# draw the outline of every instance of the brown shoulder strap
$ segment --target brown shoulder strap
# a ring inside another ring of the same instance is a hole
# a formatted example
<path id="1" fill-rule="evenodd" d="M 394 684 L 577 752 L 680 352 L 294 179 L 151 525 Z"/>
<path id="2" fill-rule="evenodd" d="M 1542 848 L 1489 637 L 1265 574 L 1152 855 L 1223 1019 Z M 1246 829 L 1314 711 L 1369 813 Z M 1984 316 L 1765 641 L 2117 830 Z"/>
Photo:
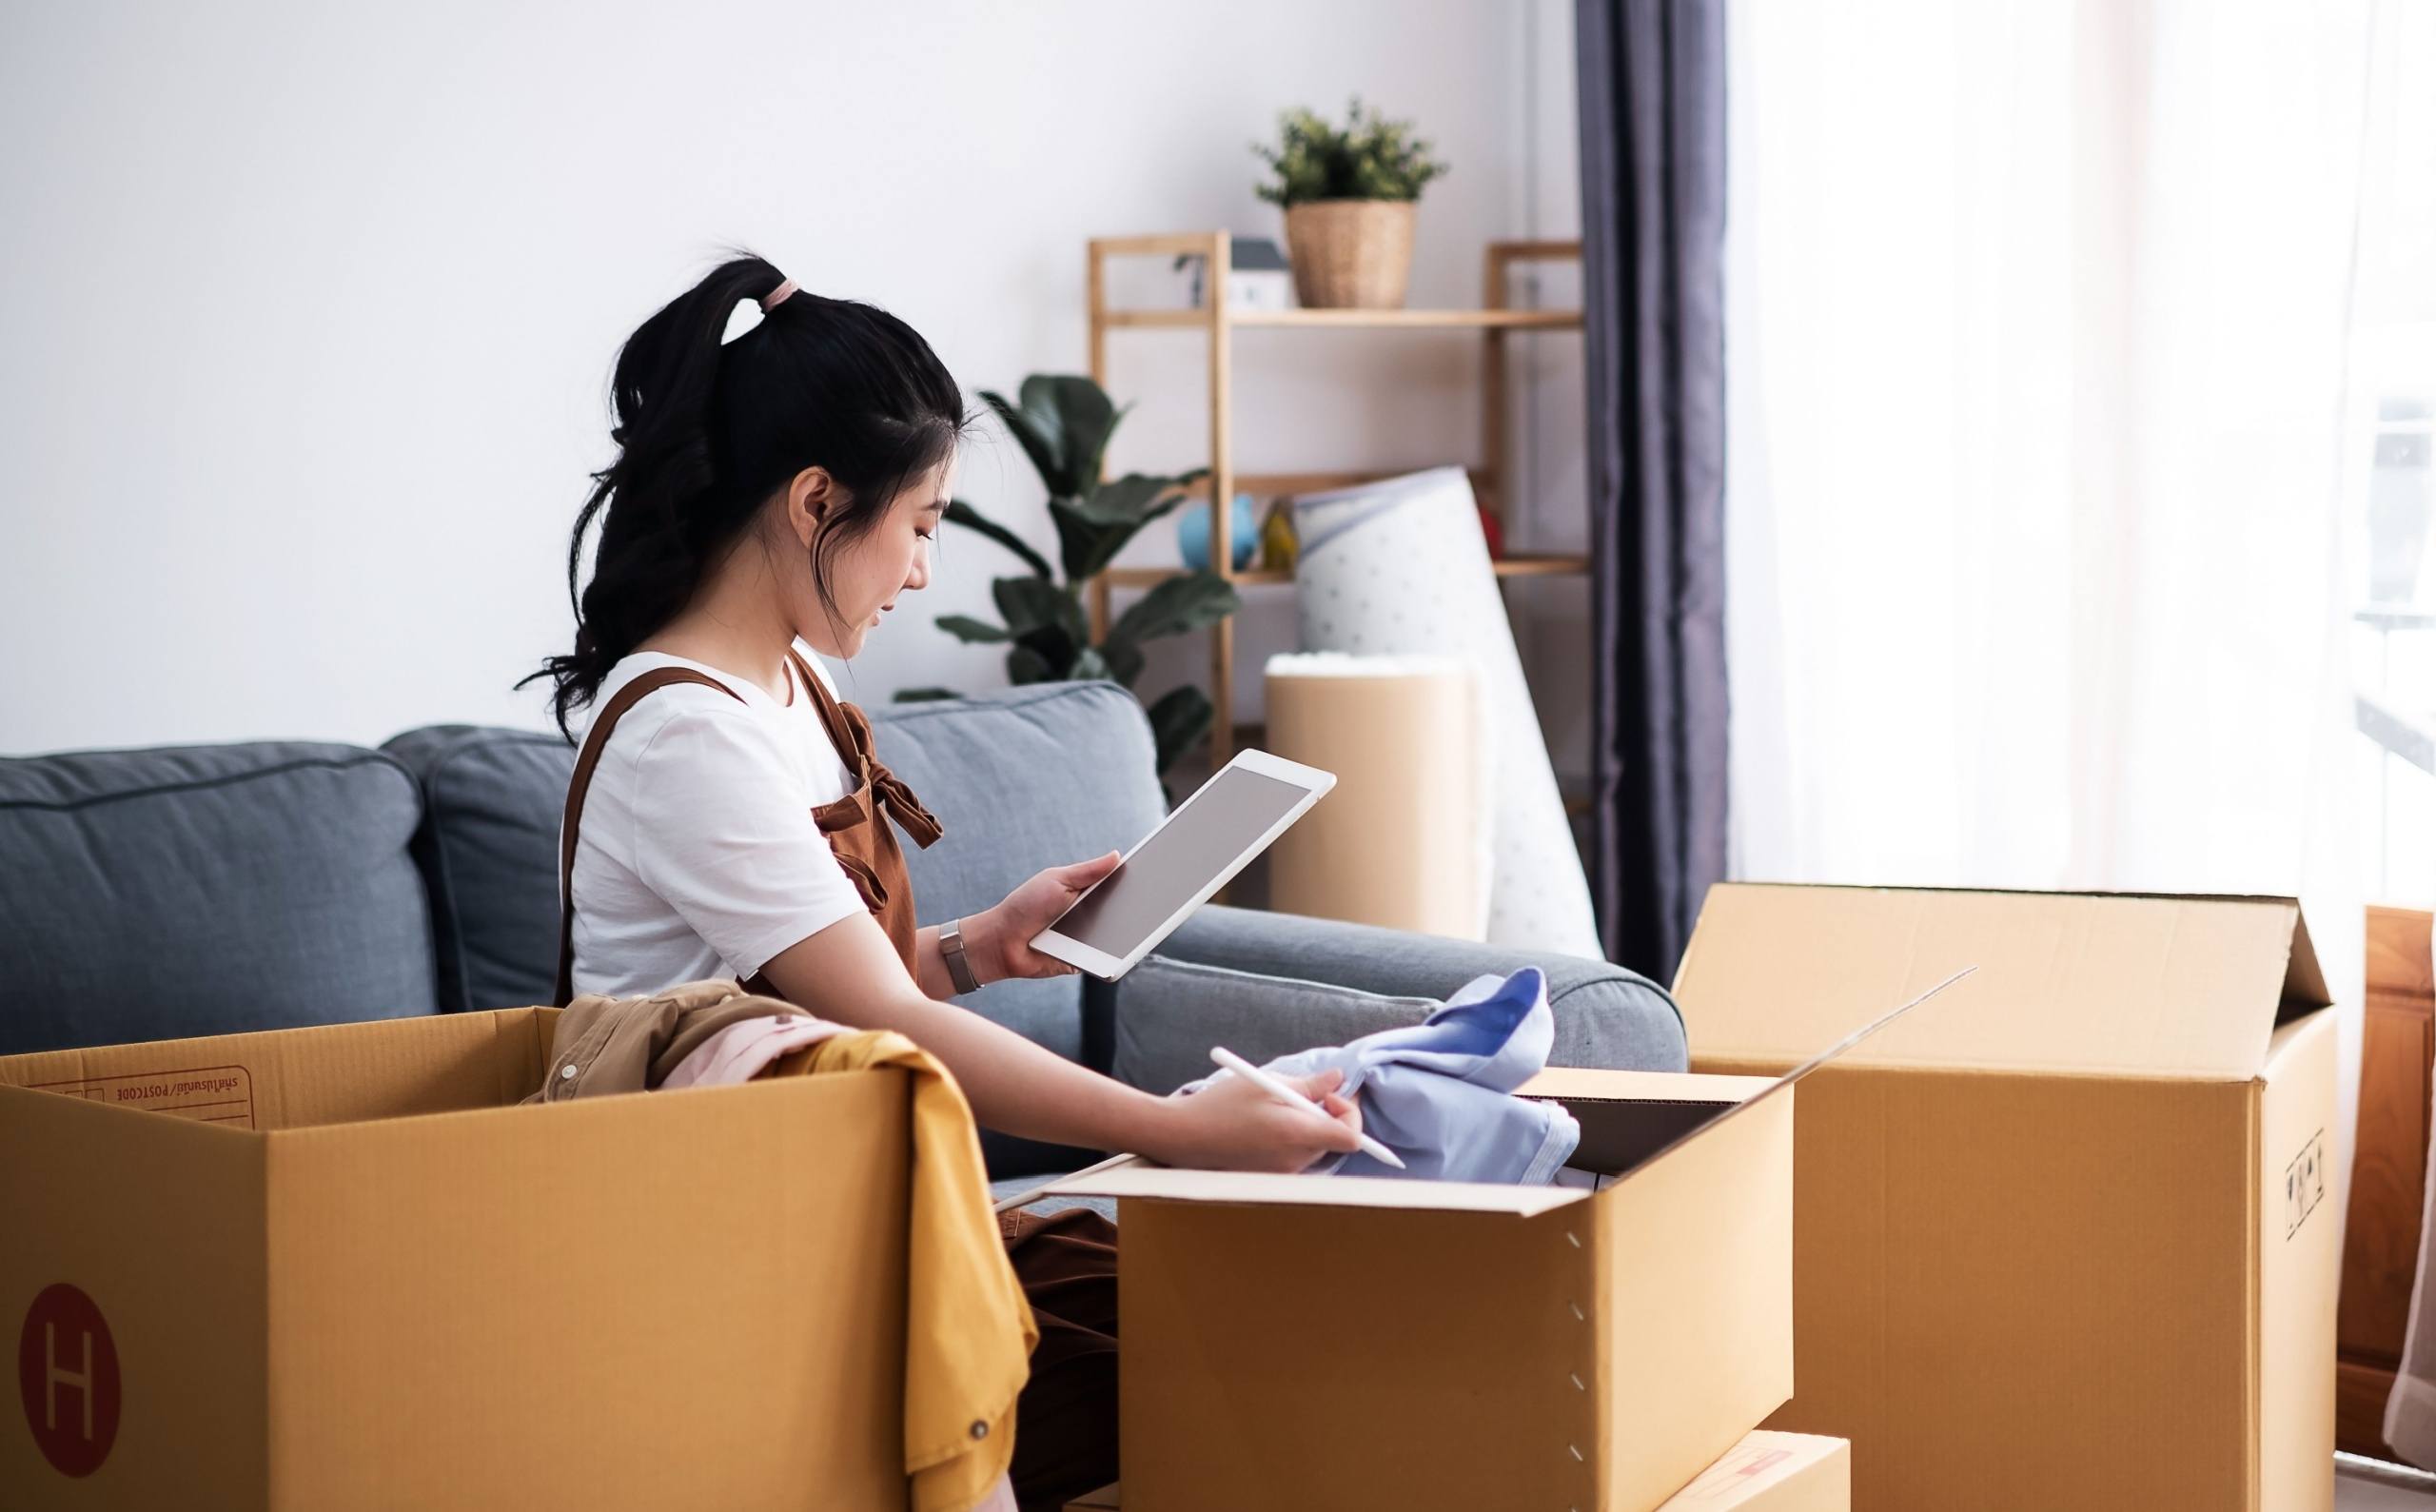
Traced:
<path id="1" fill-rule="evenodd" d="M 667 668 L 642 674 L 624 686 L 596 716 L 572 773 L 562 821 L 561 843 L 561 925 L 554 1005 L 563 1008 L 572 1000 L 573 933 L 572 873 L 577 853 L 578 828 L 592 776 L 619 719 L 638 700 L 665 687 L 690 683 L 711 687 L 743 703 L 742 696 L 714 677 L 685 669 Z"/>
<path id="2" fill-rule="evenodd" d="M 806 694 L 814 699 L 820 718 L 841 760 L 852 770 L 862 756 L 840 703 L 829 692 L 826 685 L 802 655 L 791 647 L 788 654 Z M 858 772 L 854 775 L 858 781 L 862 775 Z"/>
<path id="3" fill-rule="evenodd" d="M 877 756 L 875 736 L 868 715 L 856 707 L 835 698 L 801 656 L 791 648 L 789 655 L 818 705 L 820 716 L 839 756 L 857 784 L 870 786 L 871 814 L 886 809 L 920 848 L 929 849 L 943 834 L 943 826 Z M 855 794 L 814 813 L 826 829 L 835 827 L 824 815 L 836 815 L 835 824 L 859 821 Z"/>

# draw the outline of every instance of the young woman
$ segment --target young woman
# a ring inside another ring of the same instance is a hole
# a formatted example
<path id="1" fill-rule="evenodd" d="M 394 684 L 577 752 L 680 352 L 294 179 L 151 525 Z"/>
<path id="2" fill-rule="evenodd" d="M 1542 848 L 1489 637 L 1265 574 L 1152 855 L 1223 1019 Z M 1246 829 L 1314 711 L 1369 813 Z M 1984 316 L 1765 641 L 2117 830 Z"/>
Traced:
<path id="1" fill-rule="evenodd" d="M 924 588 L 968 419 L 956 385 L 920 335 L 878 308 L 805 292 L 758 257 L 729 261 L 644 323 L 620 350 L 613 380 L 617 459 L 596 477 L 570 540 L 568 571 L 578 625 L 573 650 L 545 663 L 561 729 L 580 709 L 594 711 L 569 807 L 569 941 L 560 992 L 638 995 L 691 980 L 736 976 L 834 1022 L 900 1031 L 947 1065 L 982 1124 L 1021 1136 L 1208 1168 L 1290 1171 L 1354 1144 L 1358 1116 L 1328 1077 L 1301 1084 L 1339 1118 L 1333 1127 L 1278 1106 L 1236 1077 L 1186 1100 L 1154 1097 L 1088 1070 L 948 1000 L 991 980 L 1071 972 L 1027 942 L 1117 862 L 1114 854 L 1043 870 L 986 913 L 919 928 L 892 819 L 925 846 L 938 837 L 936 822 L 874 756 L 868 722 L 800 648 L 850 659 L 907 593 Z M 1024 1491 L 1030 1387 L 1018 1408 L 1017 1489 Z M 748 301 L 761 306 L 760 324 L 723 344 L 731 320 Z M 599 531 L 593 573 L 578 593 L 587 535 Z M 1055 1329 L 1045 1316 L 1035 1381 Z M 1083 1417 L 1071 1399 L 1051 1410 Z"/>

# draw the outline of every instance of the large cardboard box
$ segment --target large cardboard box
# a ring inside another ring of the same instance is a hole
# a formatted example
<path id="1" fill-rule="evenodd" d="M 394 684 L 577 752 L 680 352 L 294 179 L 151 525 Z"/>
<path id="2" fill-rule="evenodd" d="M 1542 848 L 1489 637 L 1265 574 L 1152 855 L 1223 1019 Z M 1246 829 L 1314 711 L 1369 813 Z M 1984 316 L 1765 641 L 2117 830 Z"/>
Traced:
<path id="1" fill-rule="evenodd" d="M 2335 1023 L 2297 904 L 2285 900 L 1725 885 L 1711 891 L 1676 982 L 1698 1070 L 1765 1072 L 1871 1016 L 1882 1003 L 1975 964 L 1974 975 L 1803 1083 L 1796 1230 L 1798 1394 L 1769 1425 L 1845 1437 L 1854 1443 L 1856 1502 L 1878 1512 L 2206 1508 L 2212 1512 L 2304 1512 L 2329 1507 L 2338 1230 L 2326 1188 L 2335 1168 Z"/>
<path id="2" fill-rule="evenodd" d="M 1659 1512 L 1851 1512 L 1851 1450 L 1848 1442 L 1835 1438 L 1762 1430 L 1751 1433 L 1662 1506 Z"/>
<path id="3" fill-rule="evenodd" d="M 1151 1512 L 1237 1512 L 1247 1507 L 1548 1508 L 1647 1512 L 1696 1476 L 1790 1395 L 1793 1084 L 1762 1078 L 1550 1070 L 1524 1090 L 1562 1101 L 1582 1124 L 1577 1168 L 1621 1175 L 1603 1189 L 1185 1171 L 1135 1163 L 1075 1179 L 1061 1188 L 1120 1199 L 1121 1459 L 1126 1504 Z"/>
<path id="4" fill-rule="evenodd" d="M 731 1088 L 515 1107 L 541 1076 L 554 1011 L 523 1009 L 0 1058 L 0 1342 L 17 1348 L 18 1374 L 0 1404 L 0 1501 L 10 1508 L 619 1508 L 904 1505 L 902 1411 L 911 1089 L 897 1070 L 789 1078 Z"/>

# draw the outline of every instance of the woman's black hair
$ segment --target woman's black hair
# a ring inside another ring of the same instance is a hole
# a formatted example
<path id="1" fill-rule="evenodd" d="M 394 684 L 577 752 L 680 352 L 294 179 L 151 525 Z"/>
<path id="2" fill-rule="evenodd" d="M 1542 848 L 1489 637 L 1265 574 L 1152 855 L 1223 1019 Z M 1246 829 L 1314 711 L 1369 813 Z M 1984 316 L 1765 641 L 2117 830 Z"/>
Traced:
<path id="1" fill-rule="evenodd" d="M 813 578 L 827 608 L 832 555 L 874 529 L 907 482 L 949 458 L 970 421 L 956 384 L 924 339 L 902 321 L 872 305 L 796 290 L 768 310 L 759 325 L 722 345 L 728 324 L 741 303 L 768 299 L 785 280 L 768 261 L 743 254 L 719 266 L 644 323 L 620 348 L 612 379 L 617 459 L 599 474 L 571 533 L 566 577 L 578 624 L 573 648 L 521 682 L 552 681 L 554 717 L 564 734 L 572 712 L 590 703 L 613 666 L 686 607 L 708 569 L 749 525 L 760 505 L 808 466 L 823 466 L 845 496 L 824 520 L 813 552 Z M 599 536 L 590 581 L 579 588 L 585 538 L 597 521 Z"/>

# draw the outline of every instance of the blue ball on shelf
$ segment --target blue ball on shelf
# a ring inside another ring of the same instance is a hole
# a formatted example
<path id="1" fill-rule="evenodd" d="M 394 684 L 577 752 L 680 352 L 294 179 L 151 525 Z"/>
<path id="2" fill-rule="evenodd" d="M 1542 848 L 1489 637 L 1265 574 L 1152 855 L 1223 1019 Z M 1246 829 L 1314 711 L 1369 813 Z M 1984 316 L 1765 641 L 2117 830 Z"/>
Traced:
<path id="1" fill-rule="evenodd" d="M 1177 518 L 1178 541 L 1183 563 L 1189 571 L 1207 570 L 1211 564 L 1209 545 L 1209 510 L 1208 504 L 1196 504 L 1180 511 Z M 1236 494 L 1231 511 L 1234 571 L 1248 568 L 1258 549 L 1258 534 L 1254 501 L 1249 494 Z"/>

